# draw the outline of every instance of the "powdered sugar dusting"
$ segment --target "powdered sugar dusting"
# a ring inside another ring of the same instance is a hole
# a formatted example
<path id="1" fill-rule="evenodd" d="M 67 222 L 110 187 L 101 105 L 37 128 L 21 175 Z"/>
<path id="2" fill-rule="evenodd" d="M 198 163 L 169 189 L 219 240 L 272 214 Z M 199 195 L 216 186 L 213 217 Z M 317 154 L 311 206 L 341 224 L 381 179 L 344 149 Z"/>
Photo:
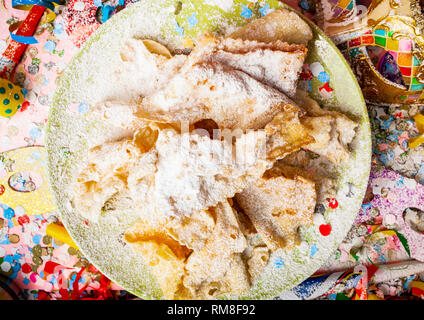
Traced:
<path id="1" fill-rule="evenodd" d="M 233 0 L 206 0 L 205 3 L 212 6 L 216 6 L 223 10 L 223 11 L 227 12 L 232 8 L 233 4 Z"/>
<path id="2" fill-rule="evenodd" d="M 96 121 L 88 116 L 72 114 L 66 111 L 69 104 L 83 102 L 94 105 L 111 97 L 117 97 L 129 100 L 134 98 L 125 94 L 128 84 L 110 81 L 122 62 L 121 49 L 130 38 L 149 38 L 166 44 L 172 51 L 181 45 L 183 39 L 173 32 L 175 25 L 173 10 L 167 1 L 144 0 L 122 11 L 104 24 L 86 43 L 63 76 L 57 90 L 49 120 L 46 142 L 49 154 L 49 166 L 52 188 L 56 197 L 62 220 L 78 245 L 91 262 L 110 278 L 128 290 L 146 299 L 156 299 L 162 297 L 159 287 L 140 257 L 134 253 L 130 247 L 123 244 L 122 232 L 137 221 L 137 212 L 115 210 L 101 217 L 98 223 L 84 223 L 84 218 L 70 206 L 71 186 L 77 172 L 83 168 L 87 150 L 92 146 L 108 140 L 117 134 L 106 123 Z M 316 270 L 329 256 L 346 234 L 360 206 L 368 177 L 370 151 L 369 126 L 365 105 L 359 92 L 347 92 L 346 88 L 356 88 L 356 82 L 336 49 L 329 45 L 323 50 L 317 50 L 312 42 L 307 63 L 319 61 L 327 68 L 336 94 L 333 100 L 320 102 L 326 106 L 349 113 L 359 124 L 356 137 L 352 144 L 352 157 L 346 165 L 337 168 L 339 174 L 337 178 L 339 208 L 314 215 L 314 225 L 301 229 L 302 243 L 292 250 L 277 250 L 270 257 L 270 262 L 259 276 L 247 294 L 234 298 L 272 298 L 302 281 Z M 331 224 L 333 232 L 325 237 L 320 234 L 318 228 L 320 224 Z M 320 250 L 311 258 L 308 250 L 313 243 Z M 223 27 L 234 28 L 228 19 L 221 17 L 220 22 Z M 353 183 L 353 196 L 348 196 L 347 183 Z M 330 43 L 323 34 L 319 34 L 321 41 Z M 314 28 L 315 37 L 320 32 Z M 234 6 L 240 2 L 234 0 Z"/>

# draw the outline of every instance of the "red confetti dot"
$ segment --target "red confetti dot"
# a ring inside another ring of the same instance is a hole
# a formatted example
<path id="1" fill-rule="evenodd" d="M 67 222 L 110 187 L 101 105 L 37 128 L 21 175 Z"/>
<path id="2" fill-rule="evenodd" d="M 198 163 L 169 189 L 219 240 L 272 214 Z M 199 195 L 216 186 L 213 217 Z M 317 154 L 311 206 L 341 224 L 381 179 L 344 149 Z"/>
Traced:
<path id="1" fill-rule="evenodd" d="M 332 209 L 336 209 L 338 206 L 338 202 L 335 198 L 331 198 L 330 200 L 329 198 L 329 207 Z"/>
<path id="2" fill-rule="evenodd" d="M 38 294 L 38 300 L 51 300 L 50 294 L 49 296 L 46 292 L 42 291 L 39 291 Z"/>
<path id="3" fill-rule="evenodd" d="M 0 195 L 3 195 L 5 191 L 5 189 L 4 185 L 0 185 Z"/>
<path id="4" fill-rule="evenodd" d="M 28 264 L 26 263 L 22 265 L 22 272 L 26 273 L 30 273 L 32 270 L 31 266 Z"/>
<path id="5" fill-rule="evenodd" d="M 309 70 L 303 70 L 300 75 L 300 78 L 305 81 L 310 80 L 313 78 L 313 75 L 311 71 Z"/>
<path id="6" fill-rule="evenodd" d="M 44 271 L 50 274 L 54 273 L 54 271 L 55 267 L 59 265 L 59 264 L 52 261 L 47 261 L 44 268 Z"/>
<path id="7" fill-rule="evenodd" d="M 18 219 L 17 220 L 20 225 L 22 225 L 26 223 L 29 223 L 30 221 L 29 217 L 27 215 L 23 216 L 18 217 Z"/>
<path id="8" fill-rule="evenodd" d="M 20 109 L 21 112 L 23 112 L 30 106 L 30 102 L 28 101 L 24 101 Z"/>
<path id="9" fill-rule="evenodd" d="M 402 112 L 398 112 L 394 114 L 395 119 L 396 118 L 400 118 L 401 120 L 402 116 Z"/>
<path id="10" fill-rule="evenodd" d="M 331 225 L 327 224 L 323 224 L 319 226 L 319 230 L 322 235 L 324 236 L 328 236 L 331 232 L 332 228 L 331 229 Z"/>
<path id="11" fill-rule="evenodd" d="M 69 294 L 67 290 L 65 289 L 59 289 L 60 295 L 61 293 L 62 300 L 69 300 Z"/>

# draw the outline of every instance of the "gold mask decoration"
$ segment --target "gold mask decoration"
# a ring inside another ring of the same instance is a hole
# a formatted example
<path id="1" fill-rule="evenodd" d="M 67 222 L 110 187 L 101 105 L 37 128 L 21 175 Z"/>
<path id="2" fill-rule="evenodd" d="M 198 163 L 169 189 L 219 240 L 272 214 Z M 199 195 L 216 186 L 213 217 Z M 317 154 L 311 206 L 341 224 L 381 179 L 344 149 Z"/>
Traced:
<path id="1" fill-rule="evenodd" d="M 390 104 L 409 104 L 424 103 L 424 24 L 422 11 L 423 5 L 419 0 L 322 0 L 319 9 L 319 21 L 326 34 L 330 36 L 348 60 L 357 77 L 365 98 L 369 103 Z"/>

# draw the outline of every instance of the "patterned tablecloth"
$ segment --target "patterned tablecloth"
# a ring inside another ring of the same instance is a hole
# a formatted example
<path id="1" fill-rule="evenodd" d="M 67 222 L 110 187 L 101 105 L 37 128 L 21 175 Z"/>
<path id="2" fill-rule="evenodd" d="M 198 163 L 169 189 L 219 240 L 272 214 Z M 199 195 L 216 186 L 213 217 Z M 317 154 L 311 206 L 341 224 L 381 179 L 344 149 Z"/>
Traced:
<path id="1" fill-rule="evenodd" d="M 45 177 L 44 165 L 46 154 L 43 146 L 44 128 L 57 79 L 86 38 L 111 16 L 134 1 L 69 0 L 66 5 L 56 6 L 54 20 L 38 27 L 36 35 L 38 43 L 29 46 L 16 70 L 13 82 L 27 89 L 26 100 L 16 115 L 8 119 L 0 118 L 0 299 L 7 299 L 10 289 L 23 299 L 134 299 L 135 297 L 121 289 L 98 271 L 77 249 L 47 234 L 46 229 L 50 223 L 60 222 L 51 199 L 46 196 L 49 192 L 38 186 L 43 184 Z M 420 211 L 407 208 L 424 209 L 424 145 L 410 150 L 407 141 L 418 133 L 413 117 L 422 110 L 421 106 L 389 107 L 369 105 L 369 111 L 373 132 L 373 165 L 368 191 L 357 219 L 347 237 L 330 259 L 314 276 L 281 297 L 295 299 L 423 299 L 424 297 L 424 258 L 424 214 Z M 10 0 L 0 2 L 0 53 L 6 48 L 9 37 L 9 26 L 25 17 L 28 12 L 12 8 Z M 291 0 L 286 2 L 309 17 L 314 18 L 315 6 L 312 0 Z M 398 220 L 411 225 L 411 232 L 403 234 L 396 231 Z M 20 192 L 33 188 L 34 192 Z M 83 106 L 76 112 L 85 112 Z M 29 179 L 34 185 L 25 184 Z M 12 173 L 12 179 L 5 179 Z"/>

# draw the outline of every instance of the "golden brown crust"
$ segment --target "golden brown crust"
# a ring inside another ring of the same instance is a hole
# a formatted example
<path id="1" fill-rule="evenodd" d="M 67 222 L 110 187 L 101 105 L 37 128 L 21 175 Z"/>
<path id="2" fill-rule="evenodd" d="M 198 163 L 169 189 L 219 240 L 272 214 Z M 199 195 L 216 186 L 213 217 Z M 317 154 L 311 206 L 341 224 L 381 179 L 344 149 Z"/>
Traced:
<path id="1" fill-rule="evenodd" d="M 267 43 L 278 40 L 282 40 L 289 43 L 294 43 L 307 45 L 308 41 L 312 39 L 313 35 L 312 31 L 306 22 L 295 13 L 283 8 L 274 11 L 259 19 L 253 21 L 241 28 L 237 30 L 230 35 L 231 38 L 247 40 L 254 40 Z"/>

